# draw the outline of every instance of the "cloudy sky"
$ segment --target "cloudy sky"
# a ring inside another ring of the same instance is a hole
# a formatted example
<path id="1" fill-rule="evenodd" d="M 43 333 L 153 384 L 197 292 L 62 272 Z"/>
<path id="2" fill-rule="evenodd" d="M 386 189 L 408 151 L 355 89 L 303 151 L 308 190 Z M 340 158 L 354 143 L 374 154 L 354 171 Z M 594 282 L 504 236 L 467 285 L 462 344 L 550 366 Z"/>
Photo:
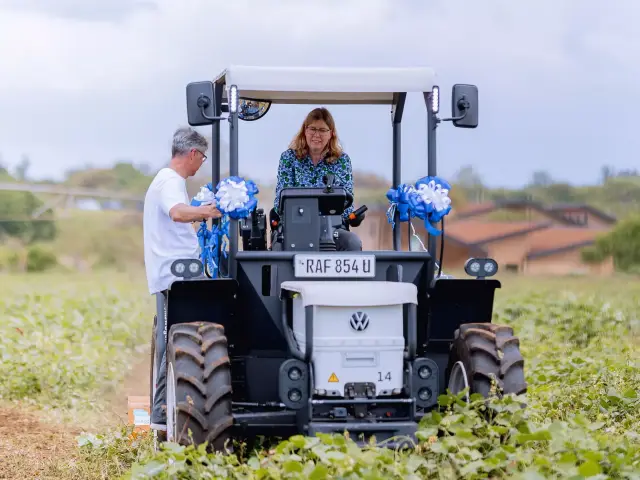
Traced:
<path id="1" fill-rule="evenodd" d="M 4 165 L 14 166 L 25 153 L 32 160 L 31 175 L 37 178 L 60 178 L 67 169 L 89 164 L 102 167 L 122 158 L 159 168 L 168 162 L 170 139 L 175 128 L 186 123 L 185 86 L 191 81 L 212 79 L 229 64 L 315 66 L 430 66 L 436 69 L 443 94 L 442 114 L 450 114 L 450 86 L 456 82 L 478 84 L 480 95 L 480 126 L 475 130 L 456 129 L 447 123 L 438 128 L 439 173 L 446 177 L 465 165 L 473 165 L 490 185 L 517 186 L 527 181 L 534 169 L 548 170 L 554 177 L 577 184 L 597 181 L 603 163 L 619 168 L 637 167 L 640 138 L 635 103 L 640 104 L 640 5 L 639 1 L 547 0 L 516 2 L 509 0 L 89 0 L 0 0 L 0 152 Z M 391 177 L 391 131 L 388 107 L 333 107 L 342 142 L 356 167 Z M 306 106 L 276 106 L 259 122 L 241 124 L 241 170 L 259 180 L 274 178 L 278 159 L 310 107 Z M 409 95 L 403 125 L 404 181 L 411 181 L 426 173 L 426 116 L 421 96 Z"/>

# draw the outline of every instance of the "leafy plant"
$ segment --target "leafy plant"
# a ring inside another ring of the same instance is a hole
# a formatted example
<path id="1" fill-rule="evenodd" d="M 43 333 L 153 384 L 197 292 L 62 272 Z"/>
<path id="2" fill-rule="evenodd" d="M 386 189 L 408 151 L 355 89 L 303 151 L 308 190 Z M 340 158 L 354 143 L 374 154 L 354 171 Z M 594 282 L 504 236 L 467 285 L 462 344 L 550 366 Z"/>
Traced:
<path id="1" fill-rule="evenodd" d="M 26 270 L 29 272 L 43 272 L 57 265 L 57 258 L 54 252 L 42 246 L 35 245 L 28 248 L 26 259 Z"/>
<path id="2" fill-rule="evenodd" d="M 206 454 L 204 447 L 165 444 L 156 452 L 148 435 L 131 438 L 130 427 L 79 436 L 77 458 L 61 467 L 55 478 L 194 479 L 438 479 L 615 479 L 640 480 L 640 285 L 625 278 L 534 280 L 514 278 L 497 294 L 493 321 L 513 326 L 521 341 L 529 389 L 523 398 L 507 397 L 486 402 L 472 395 L 470 405 L 463 402 L 463 395 L 440 395 L 439 408 L 421 419 L 415 449 L 406 452 L 368 446 L 360 447 L 347 435 L 295 436 L 272 445 L 248 449 L 245 445 L 229 456 Z M 137 349 L 148 343 L 154 302 L 146 295 L 144 279 L 103 272 L 98 276 L 65 276 L 49 273 L 37 276 L 5 277 L 0 307 L 5 314 L 0 326 L 0 396 L 73 411 L 101 406 L 101 393 L 122 380 Z"/>
<path id="3" fill-rule="evenodd" d="M 638 317 L 640 287 L 634 284 L 614 292 L 596 294 L 566 292 L 553 288 L 511 292 L 499 297 L 494 321 L 512 325 L 518 333 L 526 362 L 529 390 L 522 398 L 507 397 L 488 401 L 472 395 L 470 405 L 463 401 L 463 395 L 440 395 L 438 408 L 422 419 L 417 437 L 419 442 L 412 452 L 401 452 L 373 447 L 360 448 L 346 435 L 321 435 L 317 438 L 293 437 L 278 444 L 276 448 L 251 452 L 247 460 L 240 455 L 207 455 L 202 447 L 167 445 L 157 453 L 135 464 L 125 478 L 190 479 L 226 478 L 241 479 L 386 479 L 450 478 L 455 479 L 516 478 L 526 480 L 549 478 L 584 479 L 640 479 L 640 358 L 637 353 L 640 342 L 640 321 Z"/>
<path id="4" fill-rule="evenodd" d="M 113 281 L 113 276 L 106 275 L 90 278 L 79 277 L 72 281 L 59 274 L 35 278 L 31 276 L 19 277 L 7 276 L 1 285 L 0 310 L 3 314 L 0 326 L 0 399 L 25 401 L 61 408 L 91 407 L 100 404 L 85 400 L 100 398 L 103 392 L 114 388 L 125 376 L 137 351 L 148 339 L 153 317 L 153 302 L 139 282 Z"/>

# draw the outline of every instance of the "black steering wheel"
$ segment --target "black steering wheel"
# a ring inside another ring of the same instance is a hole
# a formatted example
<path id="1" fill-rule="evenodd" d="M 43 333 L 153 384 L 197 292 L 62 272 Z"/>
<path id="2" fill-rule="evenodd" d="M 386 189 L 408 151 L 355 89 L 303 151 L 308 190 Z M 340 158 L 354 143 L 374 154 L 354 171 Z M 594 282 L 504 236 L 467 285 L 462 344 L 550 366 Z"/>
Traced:
<path id="1" fill-rule="evenodd" d="M 323 182 L 325 186 L 324 192 L 326 193 L 330 192 L 333 188 L 335 180 L 335 175 L 331 173 L 323 175 Z M 345 198 L 344 208 L 345 210 L 350 207 L 353 203 L 354 199 L 352 194 L 345 190 L 346 200 Z"/>

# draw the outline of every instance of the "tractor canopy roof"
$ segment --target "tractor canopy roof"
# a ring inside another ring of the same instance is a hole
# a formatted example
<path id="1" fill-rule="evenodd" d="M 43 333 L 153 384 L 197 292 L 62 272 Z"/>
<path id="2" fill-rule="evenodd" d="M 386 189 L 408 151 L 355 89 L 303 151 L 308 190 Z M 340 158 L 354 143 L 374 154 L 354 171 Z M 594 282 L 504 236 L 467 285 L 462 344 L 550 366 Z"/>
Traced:
<path id="1" fill-rule="evenodd" d="M 224 97 L 230 85 L 236 85 L 241 98 L 266 101 L 273 104 L 394 104 L 397 93 L 430 92 L 436 84 L 436 75 L 433 69 L 426 67 L 383 68 L 341 67 L 283 67 L 261 66 L 230 66 L 215 79 L 215 83 L 224 87 Z"/>

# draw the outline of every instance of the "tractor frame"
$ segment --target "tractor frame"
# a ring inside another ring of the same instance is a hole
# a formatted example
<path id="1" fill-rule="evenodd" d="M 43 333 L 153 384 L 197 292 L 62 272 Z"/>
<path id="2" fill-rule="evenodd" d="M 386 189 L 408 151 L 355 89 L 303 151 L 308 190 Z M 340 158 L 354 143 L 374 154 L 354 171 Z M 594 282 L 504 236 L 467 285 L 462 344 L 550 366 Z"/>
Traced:
<path id="1" fill-rule="evenodd" d="M 492 259 L 469 259 L 480 267 L 489 262 L 494 266 L 491 274 L 467 268 L 469 279 L 437 275 L 436 262 L 431 253 L 436 251 L 436 238 L 429 235 L 427 251 L 401 251 L 401 225 L 396 214 L 392 251 L 324 252 L 314 242 L 273 252 L 266 247 L 266 220 L 263 210 L 256 210 L 247 221 L 231 220 L 226 278 L 176 278 L 167 293 L 166 302 L 158 302 L 158 317 L 167 323 L 158 322 L 154 333 L 155 345 L 167 346 L 167 414 L 171 419 L 169 441 L 207 443 L 218 451 L 226 440 L 259 436 L 287 437 L 293 434 L 340 433 L 347 429 L 355 439 L 361 433 L 360 443 L 373 437 L 391 447 L 413 439 L 421 418 L 437 405 L 437 397 L 448 388 L 488 394 L 488 380 L 492 377 L 506 393 L 523 393 L 526 389 L 518 341 L 510 328 L 491 324 L 495 291 L 501 283 L 489 277 L 497 272 L 497 264 Z M 220 181 L 220 127 L 227 122 L 230 134 L 230 175 L 239 175 L 239 120 L 257 120 L 278 104 L 381 104 L 390 106 L 393 146 L 391 154 L 393 188 L 401 183 L 401 125 L 407 92 L 421 92 L 427 109 L 427 175 L 436 176 L 436 129 L 445 120 L 461 128 L 475 128 L 478 123 L 478 94 L 476 86 L 463 84 L 452 86 L 452 118 L 438 118 L 440 93 L 434 71 L 428 68 L 307 68 L 231 66 L 212 81 L 190 83 L 186 89 L 188 121 L 191 126 L 212 125 L 212 185 Z M 414 285 L 417 292 L 416 303 L 403 306 L 403 329 L 405 338 L 403 391 L 384 399 L 367 394 L 366 385 L 354 385 L 353 395 L 330 398 L 314 393 L 313 342 L 314 308 L 306 307 L 306 351 L 301 351 L 291 332 L 292 302 L 297 293 L 287 287 L 293 282 L 316 280 L 350 282 L 400 282 Z M 367 278 L 313 278 L 296 276 L 295 258 L 302 255 L 366 255 L 375 262 L 375 274 Z M 344 191 L 318 188 L 287 192 L 307 205 L 316 218 L 327 193 L 344 197 Z M 154 373 L 162 354 L 154 353 Z M 294 402 L 289 395 L 293 389 L 300 394 Z M 192 440 L 185 434 L 191 429 Z"/>

